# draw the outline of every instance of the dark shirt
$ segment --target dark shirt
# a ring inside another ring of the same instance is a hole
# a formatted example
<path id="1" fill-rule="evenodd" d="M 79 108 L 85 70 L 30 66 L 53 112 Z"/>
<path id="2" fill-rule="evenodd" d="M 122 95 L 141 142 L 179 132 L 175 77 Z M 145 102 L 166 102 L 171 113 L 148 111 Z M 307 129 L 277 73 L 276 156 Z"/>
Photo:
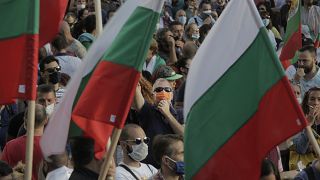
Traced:
<path id="1" fill-rule="evenodd" d="M 97 180 L 99 178 L 99 174 L 97 174 L 97 173 L 90 170 L 86 168 L 75 168 L 72 173 L 69 179 L 70 180 Z"/>
<path id="2" fill-rule="evenodd" d="M 149 137 L 151 141 L 150 142 L 152 142 L 154 137 L 157 135 L 162 134 L 175 134 L 173 130 L 170 125 L 162 114 L 154 105 L 151 105 L 148 103 L 146 101 L 142 108 L 138 114 L 138 118 L 140 126 L 142 127 L 145 132 L 147 137 Z M 152 156 L 152 152 L 151 143 L 149 145 L 148 151 L 148 155 L 146 159 L 143 162 L 147 164 L 151 164 L 156 167 L 158 168 L 159 167 L 153 159 Z M 178 114 L 177 113 L 175 109 L 171 106 L 170 105 L 170 110 L 171 114 L 175 117 L 180 124 L 183 124 L 183 119 L 177 119 Z"/>

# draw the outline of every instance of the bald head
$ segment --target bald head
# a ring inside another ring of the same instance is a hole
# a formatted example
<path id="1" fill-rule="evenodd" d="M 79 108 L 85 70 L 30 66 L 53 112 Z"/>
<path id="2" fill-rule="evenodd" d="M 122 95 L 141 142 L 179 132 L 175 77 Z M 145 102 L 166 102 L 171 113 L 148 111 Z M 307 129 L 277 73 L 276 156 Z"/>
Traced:
<path id="1" fill-rule="evenodd" d="M 69 24 L 65 21 L 62 21 L 60 24 L 60 33 L 64 34 L 66 36 L 70 34 L 71 36 L 70 28 Z"/>
<path id="2" fill-rule="evenodd" d="M 120 137 L 120 141 L 133 140 L 131 139 L 140 138 L 144 138 L 146 136 L 144 131 L 143 130 L 139 125 L 133 124 L 127 124 L 123 129 Z"/>

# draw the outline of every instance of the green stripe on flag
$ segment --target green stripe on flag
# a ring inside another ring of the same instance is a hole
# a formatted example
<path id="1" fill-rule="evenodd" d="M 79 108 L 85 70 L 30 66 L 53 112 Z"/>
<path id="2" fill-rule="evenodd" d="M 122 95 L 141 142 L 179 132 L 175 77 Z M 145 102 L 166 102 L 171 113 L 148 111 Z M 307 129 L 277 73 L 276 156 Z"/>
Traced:
<path id="1" fill-rule="evenodd" d="M 0 20 L 1 24 L 0 33 L 0 39 L 14 38 L 23 34 L 39 34 L 39 0 L 2 0 L 0 3 Z"/>
<path id="2" fill-rule="evenodd" d="M 133 13 L 127 21 L 125 25 L 121 30 L 117 37 L 115 39 L 115 43 L 112 44 L 110 48 L 108 48 L 102 59 L 113 62 L 117 64 L 121 64 L 125 65 L 130 66 L 141 72 L 143 64 L 147 54 L 148 48 L 144 48 L 144 46 L 137 46 L 137 44 L 141 44 L 150 43 L 152 36 L 150 36 L 150 27 L 154 27 L 157 22 L 159 17 L 159 13 L 157 13 L 149 9 L 142 7 L 138 7 Z M 141 28 L 145 26 L 148 26 L 148 28 Z M 127 32 L 130 31 L 130 33 Z"/>
<path id="3" fill-rule="evenodd" d="M 97 66 L 101 60 L 113 62 L 113 63 L 126 65 L 135 69 L 141 72 L 143 64 L 146 58 L 149 45 L 151 41 L 152 35 L 156 29 L 150 29 L 151 27 L 155 27 L 158 20 L 160 14 L 150 9 L 142 7 L 137 7 L 121 29 L 109 48 L 106 51 L 102 58 L 93 69 L 90 73 L 85 76 L 82 80 L 78 90 L 73 104 L 73 108 L 74 108 L 91 77 L 92 74 Z M 69 136 L 78 136 L 82 135 L 83 131 L 71 120 L 70 127 Z M 147 28 L 141 28 L 147 26 Z"/>
<path id="4" fill-rule="evenodd" d="M 300 14 L 301 10 L 301 6 L 299 2 L 299 7 L 297 8 L 299 8 L 295 14 L 295 15 L 291 16 L 293 17 L 289 19 L 287 23 L 286 31 L 284 39 L 284 44 L 286 44 L 294 33 L 298 31 L 300 26 L 298 25 L 300 25 L 301 13 Z"/>
<path id="5" fill-rule="evenodd" d="M 185 162 L 192 165 L 187 167 L 188 177 L 193 177 L 215 153 L 254 115 L 257 110 L 260 101 L 268 90 L 285 75 L 280 64 L 277 56 L 272 48 L 265 28 L 261 28 L 257 36 L 253 42 L 237 61 L 225 73 L 219 80 L 200 97 L 192 107 L 188 114 L 187 119 L 185 138 L 185 149 L 187 156 L 185 156 Z M 243 106 L 243 102 L 246 102 L 247 106 Z"/>

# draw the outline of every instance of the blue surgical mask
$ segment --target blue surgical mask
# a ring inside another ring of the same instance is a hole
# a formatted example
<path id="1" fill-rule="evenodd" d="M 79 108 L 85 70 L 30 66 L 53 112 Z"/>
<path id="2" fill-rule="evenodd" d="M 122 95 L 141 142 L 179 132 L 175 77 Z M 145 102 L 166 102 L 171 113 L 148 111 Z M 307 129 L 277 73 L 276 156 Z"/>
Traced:
<path id="1" fill-rule="evenodd" d="M 182 161 L 176 161 L 172 159 L 169 157 L 167 157 L 169 160 L 175 164 L 174 167 L 169 166 L 169 168 L 173 171 L 178 175 L 183 175 L 185 174 L 185 170 L 184 166 L 185 168 L 185 163 Z"/>
<path id="2" fill-rule="evenodd" d="M 184 25 L 186 24 L 187 18 L 186 16 L 179 16 L 178 19 L 178 21 Z"/>

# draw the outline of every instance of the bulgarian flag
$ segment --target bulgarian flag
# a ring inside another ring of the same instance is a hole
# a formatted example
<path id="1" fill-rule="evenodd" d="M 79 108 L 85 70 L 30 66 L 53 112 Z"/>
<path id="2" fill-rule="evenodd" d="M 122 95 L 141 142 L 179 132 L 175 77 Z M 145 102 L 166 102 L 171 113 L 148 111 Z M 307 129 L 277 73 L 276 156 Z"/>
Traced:
<path id="1" fill-rule="evenodd" d="M 41 0 L 40 3 L 40 25 L 39 34 L 40 32 L 39 43 L 40 47 L 53 40 L 53 39 L 57 34 L 59 31 L 60 22 L 62 21 L 65 13 L 66 7 L 67 9 L 68 0 Z"/>
<path id="2" fill-rule="evenodd" d="M 238 179 L 255 180 L 260 178 L 261 161 L 272 148 L 294 134 L 302 130 L 306 125 L 306 121 L 299 105 L 295 98 L 279 60 L 271 44 L 266 30 L 252 0 L 245 0 L 241 1 L 231 1 L 226 8 L 217 22 L 211 30 L 194 58 L 187 78 L 184 111 L 187 118 L 185 134 L 185 145 L 186 179 L 202 179 L 229 180 Z M 231 53 L 224 50 L 231 49 Z"/>
<path id="3" fill-rule="evenodd" d="M 292 3 L 292 7 L 290 8 L 288 21 L 286 30 L 287 29 L 284 40 L 284 44 L 279 58 L 280 58 L 282 64 L 285 69 L 289 66 L 291 65 L 291 60 L 294 56 L 296 51 L 300 49 L 302 46 L 301 24 L 300 19 L 301 21 L 301 13 L 300 9 L 301 9 L 300 1 L 298 0 L 294 0 Z"/>
<path id="4" fill-rule="evenodd" d="M 47 157 L 53 154 L 64 152 L 68 135 L 73 136 L 81 135 L 92 137 L 95 141 L 95 150 L 97 158 L 101 158 L 104 153 L 108 138 L 112 134 L 113 127 L 122 128 L 133 99 L 136 86 L 140 78 L 140 74 L 154 32 L 155 32 L 161 9 L 163 4 L 163 0 L 130 0 L 125 3 L 117 12 L 104 29 L 105 30 L 92 46 L 84 59 L 84 62 L 68 86 L 62 102 L 58 106 L 47 126 L 40 143 L 44 156 Z M 70 124 L 71 115 L 72 119 Z"/>
<path id="5" fill-rule="evenodd" d="M 0 33 L 0 45 L 1 55 L 0 68 L 1 66 L 0 75 L 0 104 L 4 104 L 13 103 L 15 98 L 34 100 L 36 97 L 36 89 L 37 75 L 38 55 L 39 31 L 39 0 L 6 0 L 4 1 L 0 1 L 0 20 L 1 24 Z"/>

